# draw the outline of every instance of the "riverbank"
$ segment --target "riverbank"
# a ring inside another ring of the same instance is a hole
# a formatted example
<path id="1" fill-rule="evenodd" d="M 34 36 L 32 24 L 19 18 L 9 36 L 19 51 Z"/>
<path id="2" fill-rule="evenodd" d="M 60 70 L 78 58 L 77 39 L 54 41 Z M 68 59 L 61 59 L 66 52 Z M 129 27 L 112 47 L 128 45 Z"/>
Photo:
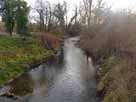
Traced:
<path id="1" fill-rule="evenodd" d="M 49 50 L 48 50 L 41 45 L 38 40 L 32 37 L 28 38 L 25 42 L 21 42 L 23 41 L 18 37 L 0 36 L 0 85 L 4 84 L 16 78 L 22 74 L 28 69 L 32 67 L 34 65 L 39 64 L 43 62 L 47 61 L 47 59 L 53 55 L 53 52 Z"/>
<path id="2" fill-rule="evenodd" d="M 102 97 L 103 102 L 112 102 L 110 101 L 117 102 L 135 102 L 136 100 L 136 87 L 135 83 L 136 79 L 136 75 L 135 77 L 136 71 L 135 67 L 136 65 L 135 60 L 136 60 L 135 58 L 127 57 L 129 56 L 121 57 L 117 57 L 117 55 L 114 59 L 105 61 L 102 65 L 105 64 L 105 66 L 100 66 L 99 71 L 98 69 L 99 75 L 98 73 L 99 78 L 97 86 L 98 95 Z M 109 69 L 103 73 L 106 67 L 109 67 Z M 112 64 L 109 63 L 111 60 Z"/>
<path id="3" fill-rule="evenodd" d="M 98 45 L 101 46 L 97 51 L 92 53 L 93 49 L 97 49 L 97 46 L 93 46 L 93 48 L 91 49 L 86 49 L 91 53 L 90 56 L 91 57 L 93 58 L 93 62 L 97 68 L 97 89 L 98 96 L 99 96 L 102 102 L 135 102 L 136 100 L 136 84 L 135 86 L 136 78 L 136 71 L 135 66 L 136 68 L 136 62 L 135 64 L 136 59 L 135 52 L 131 52 L 131 50 L 130 49 L 135 49 L 134 46 L 131 46 L 131 48 L 126 50 L 128 50 L 129 51 L 120 52 L 120 49 L 113 50 L 114 48 L 103 47 L 102 43 L 101 42 L 97 42 Z M 110 42 L 106 43 L 108 44 L 112 43 Z M 133 42 L 133 45 L 135 45 L 135 42 Z M 135 37 L 134 35 L 133 38 Z M 83 45 L 82 47 L 84 48 Z M 128 39 L 130 39 L 129 37 Z M 92 43 L 91 41 L 90 43 Z M 122 47 L 124 47 L 123 45 Z"/>
<path id="4" fill-rule="evenodd" d="M 101 97 L 102 102 L 136 102 L 136 83 L 135 85 L 136 79 L 136 33 L 135 35 L 136 30 L 134 27 L 136 24 L 133 20 L 133 19 L 126 17 L 127 18 L 122 20 L 124 21 L 119 23 L 115 21 L 114 25 L 109 26 L 109 24 L 105 24 L 105 26 L 102 25 L 101 28 L 97 27 L 95 28 L 97 29 L 90 29 L 90 31 L 84 31 L 81 35 L 80 45 L 82 49 L 89 53 L 90 57 L 93 59 L 93 63 L 97 66 L 97 90 L 99 97 Z"/>
<path id="5" fill-rule="evenodd" d="M 95 55 L 99 55 L 99 57 L 97 56 L 97 59 L 93 60 L 94 65 L 95 65 L 98 70 L 97 71 L 97 77 L 96 75 L 97 83 L 97 94 L 99 98 L 100 98 L 102 102 L 135 102 L 136 100 L 136 84 L 135 86 L 136 78 L 136 71 L 135 66 L 136 68 L 136 62 L 135 64 L 136 59 L 135 55 L 130 52 L 130 55 L 128 51 L 128 53 L 120 53 L 117 55 L 114 53 L 107 55 L 109 53 L 104 53 L 108 56 L 102 56 L 105 54 L 100 54 L 100 52 L 95 53 L 93 54 Z M 103 50 L 102 50 L 103 52 L 105 51 Z M 93 55 L 92 57 L 94 57 Z"/>

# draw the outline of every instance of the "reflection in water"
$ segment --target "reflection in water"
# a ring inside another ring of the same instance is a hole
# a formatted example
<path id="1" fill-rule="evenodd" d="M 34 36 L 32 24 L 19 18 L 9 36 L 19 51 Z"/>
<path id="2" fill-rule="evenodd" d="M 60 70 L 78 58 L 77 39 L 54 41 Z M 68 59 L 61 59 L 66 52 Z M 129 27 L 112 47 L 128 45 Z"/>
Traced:
<path id="1" fill-rule="evenodd" d="M 35 94 L 39 94 L 39 92 L 44 91 L 46 87 L 45 88 L 46 84 L 46 79 L 45 74 L 46 76 L 45 72 L 45 68 L 44 70 L 43 66 L 39 66 L 39 68 L 34 69 L 29 73 L 31 76 L 33 80 L 34 84 L 34 89 L 33 93 Z M 39 69 L 40 69 L 40 70 L 39 71 Z"/>
<path id="2" fill-rule="evenodd" d="M 21 102 L 97 102 L 96 96 L 96 92 L 95 71 L 90 59 L 89 63 L 87 65 L 86 57 L 80 48 L 76 47 L 75 45 L 77 41 L 77 38 L 66 39 L 64 46 L 64 65 L 62 66 L 58 66 L 57 64 L 53 63 L 42 65 L 26 74 L 23 78 L 21 78 L 13 83 L 15 84 L 11 85 L 12 88 L 11 91 L 12 92 L 23 97 L 22 98 Z M 18 102 L 18 100 L 14 100 L 13 102 Z M 0 98 L 0 102 L 6 102 L 1 100 Z M 13 101 L 5 101 L 7 102 L 11 102 Z"/>
<path id="3" fill-rule="evenodd" d="M 11 86 L 10 93 L 13 93 L 18 96 L 23 96 L 27 94 L 31 94 L 33 91 L 33 81 L 29 74 L 24 74 L 23 76 L 16 80 L 11 83 Z"/>

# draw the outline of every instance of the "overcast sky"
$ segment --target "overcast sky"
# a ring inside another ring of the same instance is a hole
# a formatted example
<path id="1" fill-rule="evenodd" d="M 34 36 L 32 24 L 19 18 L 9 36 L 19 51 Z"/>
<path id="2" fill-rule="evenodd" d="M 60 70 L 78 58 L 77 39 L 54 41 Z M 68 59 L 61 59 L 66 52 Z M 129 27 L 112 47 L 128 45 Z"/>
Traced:
<path id="1" fill-rule="evenodd" d="M 113 10 L 117 10 L 127 8 L 132 9 L 136 7 L 136 0 L 104 0 L 106 4 L 112 6 Z M 79 5 L 79 3 L 83 0 L 65 0 L 66 1 L 68 2 L 71 7 L 75 5 Z M 25 0 L 29 3 L 28 4 L 32 6 L 32 4 L 33 6 L 36 0 Z M 63 2 L 64 0 L 47 0 L 52 3 L 60 2 Z"/>

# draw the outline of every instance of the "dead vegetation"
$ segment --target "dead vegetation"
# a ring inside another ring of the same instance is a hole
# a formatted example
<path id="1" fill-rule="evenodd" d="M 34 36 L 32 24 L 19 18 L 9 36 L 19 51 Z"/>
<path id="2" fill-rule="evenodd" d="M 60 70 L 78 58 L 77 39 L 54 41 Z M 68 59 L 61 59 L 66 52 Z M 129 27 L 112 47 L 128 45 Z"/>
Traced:
<path id="1" fill-rule="evenodd" d="M 44 47 L 51 50 L 52 49 L 56 49 L 60 46 L 59 45 L 62 40 L 62 39 L 52 34 L 47 33 L 43 33 L 39 32 L 40 33 L 33 34 L 35 38 L 36 37 Z"/>
<path id="2" fill-rule="evenodd" d="M 135 86 L 136 78 L 136 27 L 136 18 L 135 14 L 131 14 L 127 12 L 120 12 L 122 13 L 118 13 L 114 14 L 102 24 L 100 28 L 95 25 L 94 26 L 98 30 L 92 30 L 87 32 L 82 32 L 81 37 L 81 41 L 80 43 L 83 48 L 84 49 L 89 51 L 94 60 L 94 62 L 98 62 L 99 66 L 100 66 L 99 71 L 99 75 L 98 90 L 99 95 L 103 97 L 102 98 L 103 102 L 136 102 L 136 84 Z M 115 59 L 111 60 L 111 57 Z"/>

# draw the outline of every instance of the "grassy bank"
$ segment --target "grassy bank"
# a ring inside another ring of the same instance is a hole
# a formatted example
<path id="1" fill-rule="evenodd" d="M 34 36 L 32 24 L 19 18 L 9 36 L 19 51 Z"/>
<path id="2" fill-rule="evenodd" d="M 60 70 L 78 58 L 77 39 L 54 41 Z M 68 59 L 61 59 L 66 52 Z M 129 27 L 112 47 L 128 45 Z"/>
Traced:
<path id="1" fill-rule="evenodd" d="M 24 73 L 25 69 L 31 67 L 29 66 L 38 62 L 42 62 L 42 61 L 47 59 L 48 57 L 52 55 L 52 52 L 46 49 L 42 46 L 41 45 L 36 39 L 32 38 L 27 39 L 25 42 L 22 42 L 22 40 L 20 38 L 16 37 L 0 36 L 0 84 L 1 84 L 5 83 L 15 78 L 19 75 L 23 73 Z"/>

